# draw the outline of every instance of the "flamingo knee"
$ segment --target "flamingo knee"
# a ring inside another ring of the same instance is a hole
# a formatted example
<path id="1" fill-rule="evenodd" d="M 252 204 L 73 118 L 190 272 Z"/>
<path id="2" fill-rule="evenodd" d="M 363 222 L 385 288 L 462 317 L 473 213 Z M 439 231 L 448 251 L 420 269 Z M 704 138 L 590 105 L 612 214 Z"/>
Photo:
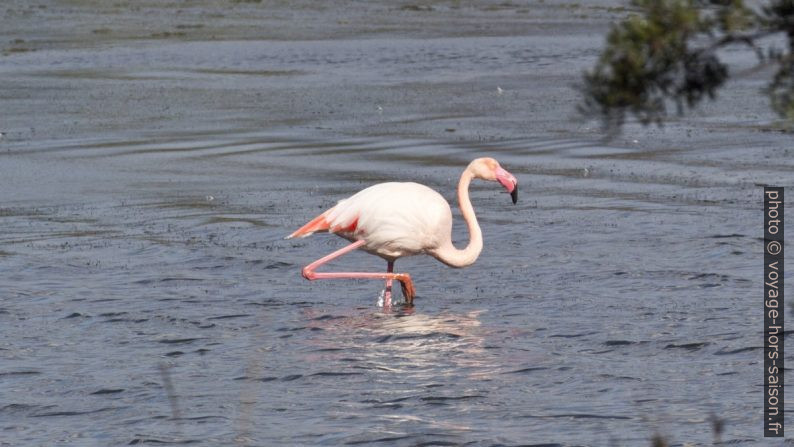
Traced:
<path id="1" fill-rule="evenodd" d="M 302 276 L 306 279 L 312 281 L 316 279 L 317 275 L 311 267 L 312 266 L 307 266 L 302 269 Z"/>

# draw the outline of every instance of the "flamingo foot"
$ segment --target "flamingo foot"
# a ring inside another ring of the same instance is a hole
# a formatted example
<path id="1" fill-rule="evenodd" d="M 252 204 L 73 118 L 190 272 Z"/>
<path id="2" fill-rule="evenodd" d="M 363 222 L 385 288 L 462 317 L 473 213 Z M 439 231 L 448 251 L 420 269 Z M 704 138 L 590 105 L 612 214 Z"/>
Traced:
<path id="1" fill-rule="evenodd" d="M 384 301 L 384 307 L 391 307 L 391 302 L 392 288 L 393 278 L 386 278 L 385 285 L 383 294 L 384 298 L 383 303 Z M 394 261 L 387 261 L 387 273 L 393 273 Z"/>
<path id="2" fill-rule="evenodd" d="M 392 302 L 391 297 L 392 299 L 391 287 L 387 287 L 383 292 L 383 307 L 390 307 Z"/>
<path id="3" fill-rule="evenodd" d="M 403 295 L 405 297 L 406 305 L 413 306 L 413 300 L 415 296 L 415 289 L 412 281 L 409 274 L 398 274 L 395 279 L 396 279 L 400 282 Z"/>
<path id="4" fill-rule="evenodd" d="M 378 296 L 376 305 L 380 308 L 387 310 L 391 309 L 392 302 L 391 301 L 391 295 L 387 295 L 386 289 L 383 289 Z"/>

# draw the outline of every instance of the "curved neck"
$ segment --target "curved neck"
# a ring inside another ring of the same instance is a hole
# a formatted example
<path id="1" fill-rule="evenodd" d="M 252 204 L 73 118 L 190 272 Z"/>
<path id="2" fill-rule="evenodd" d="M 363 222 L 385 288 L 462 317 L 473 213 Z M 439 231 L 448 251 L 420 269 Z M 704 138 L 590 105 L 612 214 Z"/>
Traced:
<path id="1" fill-rule="evenodd" d="M 482 233 L 469 197 L 469 185 L 474 176 L 467 168 L 461 176 L 458 187 L 458 200 L 462 215 L 467 225 L 469 234 L 469 244 L 463 249 L 458 249 L 451 243 L 451 235 L 448 243 L 438 249 L 435 254 L 440 261 L 452 267 L 464 267 L 473 264 L 476 260 L 481 252 L 483 247 Z"/>

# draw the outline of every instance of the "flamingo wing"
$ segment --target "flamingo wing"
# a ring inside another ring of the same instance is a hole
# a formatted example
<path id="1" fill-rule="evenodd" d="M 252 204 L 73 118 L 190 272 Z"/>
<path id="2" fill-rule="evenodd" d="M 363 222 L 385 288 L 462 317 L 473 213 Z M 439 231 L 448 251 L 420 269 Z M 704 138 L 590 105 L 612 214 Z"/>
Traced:
<path id="1" fill-rule="evenodd" d="M 325 217 L 328 211 L 316 217 L 300 228 L 285 238 L 288 239 L 299 237 L 306 237 L 316 232 L 321 231 L 319 232 L 326 231 L 331 227 L 329 223 Z"/>
<path id="2" fill-rule="evenodd" d="M 348 202 L 357 196 L 353 196 L 350 198 L 338 201 L 337 205 L 327 210 L 288 236 L 287 239 L 299 237 L 307 237 L 316 232 L 345 233 L 352 233 L 357 229 L 358 213 L 358 207 L 355 200 L 351 203 Z"/>

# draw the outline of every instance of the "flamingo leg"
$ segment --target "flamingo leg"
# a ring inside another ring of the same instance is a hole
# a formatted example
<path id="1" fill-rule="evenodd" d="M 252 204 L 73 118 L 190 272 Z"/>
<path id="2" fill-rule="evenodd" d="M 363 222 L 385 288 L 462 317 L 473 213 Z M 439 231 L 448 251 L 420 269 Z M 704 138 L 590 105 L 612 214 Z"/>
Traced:
<path id="1" fill-rule="evenodd" d="M 388 278 L 385 283 L 384 302 L 384 306 L 387 307 L 391 305 L 391 294 L 392 288 L 393 278 Z M 394 261 L 387 261 L 387 273 L 393 273 Z"/>
<path id="2" fill-rule="evenodd" d="M 400 282 L 403 294 L 408 304 L 412 304 L 415 293 L 413 284 L 409 274 L 388 272 L 384 273 L 356 272 L 328 272 L 326 273 L 316 272 L 315 269 L 324 264 L 356 249 L 365 244 L 365 241 L 359 240 L 347 246 L 313 262 L 303 268 L 302 275 L 307 279 L 312 281 L 319 279 L 380 279 L 390 281 L 396 280 Z"/>

